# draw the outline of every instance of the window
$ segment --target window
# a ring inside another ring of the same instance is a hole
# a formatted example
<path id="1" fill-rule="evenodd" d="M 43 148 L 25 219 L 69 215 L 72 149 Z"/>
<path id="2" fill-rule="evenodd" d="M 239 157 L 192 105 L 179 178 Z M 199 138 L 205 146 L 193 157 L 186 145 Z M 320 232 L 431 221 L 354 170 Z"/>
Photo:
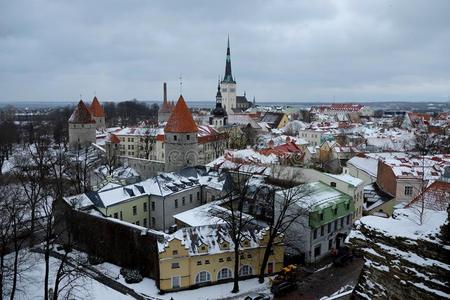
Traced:
<path id="1" fill-rule="evenodd" d="M 348 214 L 346 221 L 347 225 L 349 225 L 351 216 L 349 215 Z"/>
<path id="2" fill-rule="evenodd" d="M 321 246 L 320 244 L 314 248 L 314 257 L 316 257 L 320 256 L 321 252 Z"/>
<path id="3" fill-rule="evenodd" d="M 137 215 L 137 207 L 135 206 L 133 206 L 132 210 L 133 208 L 133 215 Z"/>
<path id="4" fill-rule="evenodd" d="M 156 221 L 154 217 L 152 217 L 152 227 L 155 227 Z"/>
<path id="5" fill-rule="evenodd" d="M 328 224 L 328 233 L 332 232 L 331 231 L 331 225 L 333 224 L 329 223 Z"/>
<path id="6" fill-rule="evenodd" d="M 147 220 L 145 217 L 143 220 L 143 226 L 146 227 L 147 227 Z"/>
<path id="7" fill-rule="evenodd" d="M 333 210 L 334 215 L 337 215 L 338 210 L 339 209 L 335 208 Z"/>
<path id="8" fill-rule="evenodd" d="M 210 261 L 209 260 L 205 260 L 205 264 L 210 264 Z"/>
<path id="9" fill-rule="evenodd" d="M 336 219 L 334 222 L 334 229 L 337 230 L 338 223 Z"/>
<path id="10" fill-rule="evenodd" d="M 411 186 L 405 186 L 405 188 L 404 192 L 405 196 L 411 196 L 413 193 L 413 187 Z"/>
<path id="11" fill-rule="evenodd" d="M 321 229 L 321 236 L 325 235 L 324 234 L 324 232 L 325 230 L 324 231 L 325 228 L 322 224 Z"/>
<path id="12" fill-rule="evenodd" d="M 239 275 L 242 276 L 247 276 L 252 275 L 252 267 L 248 265 L 245 265 L 241 267 L 239 271 Z"/>
<path id="13" fill-rule="evenodd" d="M 324 219 L 324 215 L 325 214 L 321 213 L 319 215 L 320 220 L 323 221 Z"/>
<path id="14" fill-rule="evenodd" d="M 249 259 L 253 257 L 252 256 L 251 254 L 247 254 L 247 258 Z"/>
<path id="15" fill-rule="evenodd" d="M 231 257 L 227 257 L 227 261 L 231 261 L 232 260 Z"/>
<path id="16" fill-rule="evenodd" d="M 197 192 L 197 201 L 201 200 L 200 199 L 200 192 Z"/>
<path id="17" fill-rule="evenodd" d="M 313 235 L 313 239 L 316 239 L 317 237 L 317 229 L 314 229 Z"/>
<path id="18" fill-rule="evenodd" d="M 211 276 L 209 272 L 205 271 L 202 271 L 197 274 L 195 282 L 198 284 L 199 283 L 209 282 L 211 280 Z"/>
<path id="19" fill-rule="evenodd" d="M 174 277 L 172 277 L 172 287 L 173 289 L 181 287 L 180 286 L 180 277 L 178 276 Z"/>
<path id="20" fill-rule="evenodd" d="M 178 208 L 178 199 L 176 199 L 174 200 L 175 208 Z"/>
<path id="21" fill-rule="evenodd" d="M 182 205 L 185 206 L 185 197 L 182 197 Z"/>
<path id="22" fill-rule="evenodd" d="M 178 255 L 178 251 L 177 250 L 173 250 L 172 253 L 172 255 Z"/>
<path id="23" fill-rule="evenodd" d="M 332 187 L 336 187 L 336 182 L 330 182 L 330 186 Z"/>
<path id="24" fill-rule="evenodd" d="M 219 271 L 217 276 L 218 280 L 222 280 L 232 278 L 232 273 L 230 269 L 228 268 L 224 268 Z"/>
<path id="25" fill-rule="evenodd" d="M 145 203 L 147 202 L 143 203 L 143 211 L 146 212 L 147 212 L 147 203 Z"/>
<path id="26" fill-rule="evenodd" d="M 341 218 L 340 223 L 341 223 L 340 225 L 341 229 L 344 225 L 344 218 Z"/>
<path id="27" fill-rule="evenodd" d="M 180 263 L 176 262 L 171 264 L 171 268 L 174 269 L 180 268 L 179 264 Z"/>
<path id="28" fill-rule="evenodd" d="M 350 208 L 350 203 L 347 203 L 346 206 L 346 210 L 349 210 Z"/>
<path id="29" fill-rule="evenodd" d="M 219 258 L 219 262 L 224 262 L 224 259 L 223 258 Z"/>
<path id="30" fill-rule="evenodd" d="M 197 265 L 202 265 L 202 262 L 201 261 L 197 261 Z"/>
<path id="31" fill-rule="evenodd" d="M 328 250 L 331 250 L 332 248 L 333 241 L 331 238 L 328 243 Z"/>
<path id="32" fill-rule="evenodd" d="M 177 137 L 178 136 L 174 135 L 174 141 L 177 141 Z"/>
<path id="33" fill-rule="evenodd" d="M 152 201 L 151 206 L 152 211 L 155 211 L 155 202 L 153 202 Z"/>
<path id="34" fill-rule="evenodd" d="M 186 138 L 186 140 L 190 140 L 190 135 L 187 135 Z"/>
<path id="35" fill-rule="evenodd" d="M 193 203 L 193 195 L 191 194 L 190 193 L 189 198 L 190 203 Z"/>
<path id="36" fill-rule="evenodd" d="M 140 224 L 139 220 L 138 222 L 137 220 L 135 224 L 139 226 Z"/>

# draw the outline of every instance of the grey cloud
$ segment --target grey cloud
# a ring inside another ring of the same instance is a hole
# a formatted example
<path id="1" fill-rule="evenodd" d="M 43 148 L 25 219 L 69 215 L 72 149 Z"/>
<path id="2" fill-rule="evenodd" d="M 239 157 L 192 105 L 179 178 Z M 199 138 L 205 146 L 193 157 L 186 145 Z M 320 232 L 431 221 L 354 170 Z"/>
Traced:
<path id="1" fill-rule="evenodd" d="M 169 82 L 169 94 L 174 99 L 179 91 L 177 79 L 181 72 L 183 76 L 183 92 L 188 100 L 213 100 L 218 76 L 223 74 L 227 33 L 231 35 L 233 73 L 237 77 L 239 92 L 254 95 L 260 100 L 331 100 L 334 95 L 339 100 L 422 100 L 426 99 L 447 100 L 450 93 L 450 63 L 447 57 L 450 50 L 450 20 L 447 16 L 450 6 L 449 1 L 255 1 L 148 1 L 144 0 L 76 1 L 35 0 L 31 1 L 1 1 L 0 9 L 0 101 L 31 100 L 76 100 L 80 93 L 89 97 L 96 91 L 101 100 L 121 100 L 134 97 L 139 99 L 156 100 L 161 99 L 161 82 Z"/>

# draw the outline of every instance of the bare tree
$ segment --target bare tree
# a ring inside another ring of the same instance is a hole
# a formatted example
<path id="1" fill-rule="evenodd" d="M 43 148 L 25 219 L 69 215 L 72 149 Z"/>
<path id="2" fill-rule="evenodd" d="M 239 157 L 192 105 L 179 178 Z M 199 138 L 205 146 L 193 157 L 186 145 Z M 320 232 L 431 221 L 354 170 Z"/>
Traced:
<path id="1" fill-rule="evenodd" d="M 225 187 L 227 194 L 224 198 L 221 208 L 213 209 L 210 212 L 211 216 L 218 218 L 224 222 L 234 246 L 234 272 L 232 293 L 236 293 L 239 292 L 239 282 L 240 250 L 245 240 L 250 239 L 249 230 L 252 226 L 254 219 L 249 215 L 243 213 L 243 208 L 248 188 L 247 181 L 248 176 L 238 172 L 232 174 L 227 171 L 225 172 L 226 180 Z"/>
<path id="2" fill-rule="evenodd" d="M 291 181 L 286 181 L 282 183 L 286 189 L 277 191 L 273 188 L 268 198 L 267 197 L 265 202 L 259 204 L 266 208 L 271 214 L 271 217 L 267 221 L 268 226 L 266 231 L 268 235 L 268 241 L 264 253 L 263 259 L 261 264 L 258 278 L 260 283 L 264 282 L 265 269 L 275 241 L 277 237 L 281 234 L 285 235 L 287 231 L 294 223 L 301 224 L 300 218 L 308 216 L 308 203 L 304 200 L 311 192 L 307 185 L 296 185 Z"/>

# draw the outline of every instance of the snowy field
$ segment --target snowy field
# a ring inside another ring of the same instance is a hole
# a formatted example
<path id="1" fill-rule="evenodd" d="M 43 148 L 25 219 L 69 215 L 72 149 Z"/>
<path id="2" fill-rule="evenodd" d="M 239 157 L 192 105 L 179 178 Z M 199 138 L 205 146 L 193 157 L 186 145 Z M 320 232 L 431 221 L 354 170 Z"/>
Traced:
<path id="1" fill-rule="evenodd" d="M 267 277 L 264 284 L 259 284 L 256 278 L 243 281 L 240 281 L 240 292 L 237 294 L 231 294 L 233 283 L 228 283 L 205 287 L 197 289 L 159 295 L 159 291 L 155 285 L 155 281 L 149 278 L 145 278 L 140 283 L 132 284 L 126 284 L 120 273 L 120 267 L 109 263 L 104 263 L 94 267 L 99 271 L 110 278 L 132 289 L 136 292 L 151 299 L 198 299 L 198 300 L 231 298 L 236 299 L 243 299 L 247 293 L 254 292 L 269 293 L 269 280 Z M 45 264 L 43 255 L 36 253 L 22 252 L 26 258 L 22 267 L 22 275 L 18 280 L 18 285 L 15 299 L 27 300 L 30 299 L 43 299 L 44 293 L 44 280 Z M 77 280 L 75 289 L 71 293 L 70 299 L 120 300 L 124 299 L 135 299 L 132 296 L 123 294 L 89 277 L 84 277 Z M 51 269 L 50 276 L 49 288 L 53 287 L 57 269 L 60 261 L 58 259 L 51 257 L 50 262 Z M 63 291 L 60 298 L 65 299 L 65 291 Z M 6 258 L 13 259 L 12 254 Z"/>

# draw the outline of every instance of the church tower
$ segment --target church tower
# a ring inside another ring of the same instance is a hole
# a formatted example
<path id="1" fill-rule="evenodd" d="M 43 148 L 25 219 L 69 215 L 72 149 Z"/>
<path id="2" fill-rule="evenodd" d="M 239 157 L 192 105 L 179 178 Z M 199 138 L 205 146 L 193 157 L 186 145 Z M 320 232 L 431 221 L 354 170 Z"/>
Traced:
<path id="1" fill-rule="evenodd" d="M 233 78 L 232 74 L 231 65 L 230 42 L 228 37 L 227 48 L 226 62 L 225 71 L 225 75 L 223 79 L 220 84 L 222 96 L 222 106 L 228 113 L 232 113 L 232 111 L 236 106 L 236 82 Z"/>
<path id="2" fill-rule="evenodd" d="M 181 94 L 170 116 L 164 129 L 165 133 L 164 140 L 165 156 L 165 171 L 168 172 L 178 171 L 184 167 L 197 165 L 198 159 L 198 143 L 197 136 L 198 128 L 186 103 L 182 95 Z"/>
<path id="3" fill-rule="evenodd" d="M 209 119 L 209 125 L 211 125 L 217 128 L 219 128 L 227 125 L 228 123 L 228 119 L 227 112 L 223 109 L 222 104 L 222 97 L 220 83 L 219 81 L 218 85 L 216 97 L 216 107 L 211 111 L 211 115 Z"/>

